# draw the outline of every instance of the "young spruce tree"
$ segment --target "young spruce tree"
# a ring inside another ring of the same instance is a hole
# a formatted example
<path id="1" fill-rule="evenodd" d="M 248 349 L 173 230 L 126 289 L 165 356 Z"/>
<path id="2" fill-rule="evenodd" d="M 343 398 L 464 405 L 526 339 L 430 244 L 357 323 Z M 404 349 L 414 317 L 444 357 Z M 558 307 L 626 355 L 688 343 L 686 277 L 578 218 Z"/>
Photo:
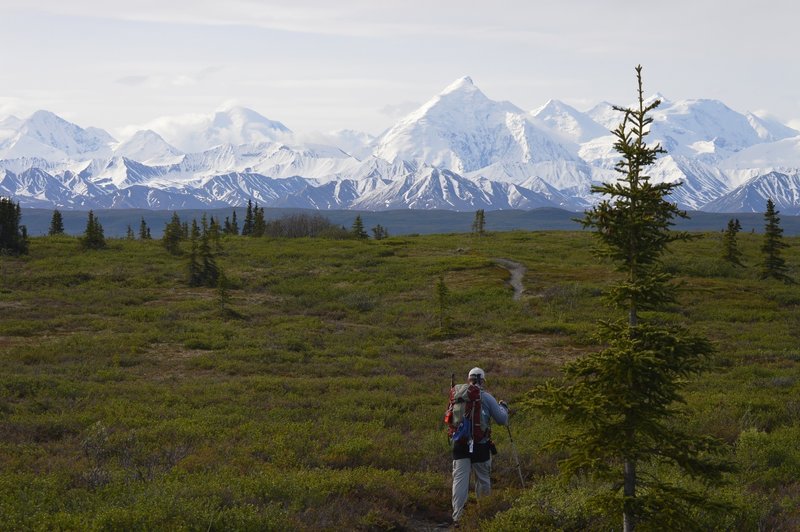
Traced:
<path id="1" fill-rule="evenodd" d="M 106 247 L 106 243 L 103 228 L 99 220 L 99 218 L 95 217 L 93 211 L 90 209 L 87 219 L 87 223 L 83 237 L 80 240 L 81 247 L 85 249 L 102 249 Z"/>
<path id="2" fill-rule="evenodd" d="M 21 217 L 21 209 L 20 205 L 9 198 L 0 197 L 0 255 L 7 254 L 16 255 L 28 253 L 28 244 L 27 231 L 24 225 L 20 225 Z"/>
<path id="3" fill-rule="evenodd" d="M 48 235 L 52 236 L 59 235 L 63 235 L 64 233 L 63 217 L 59 210 L 55 209 L 52 214 L 51 221 L 48 232 Z"/>
<path id="4" fill-rule="evenodd" d="M 767 200 L 766 211 L 764 215 L 765 222 L 765 231 L 764 240 L 761 249 L 763 256 L 762 268 L 760 278 L 765 279 L 771 278 L 790 283 L 794 280 L 789 276 L 785 260 L 781 255 L 781 250 L 789 246 L 782 239 L 783 230 L 780 225 L 779 211 L 775 211 L 775 206 L 771 198 Z"/>
<path id="5" fill-rule="evenodd" d="M 363 222 L 361 216 L 357 215 L 352 225 L 351 230 L 351 235 L 358 239 L 365 239 L 369 238 L 369 234 L 365 231 Z"/>
<path id="6" fill-rule="evenodd" d="M 171 219 L 165 226 L 162 238 L 162 244 L 169 253 L 173 255 L 179 255 L 181 252 L 180 243 L 183 238 L 183 227 L 179 216 L 177 212 L 173 212 Z"/>
<path id="7" fill-rule="evenodd" d="M 737 234 L 741 229 L 741 225 L 738 219 L 732 219 L 729 220 L 726 230 L 723 235 L 723 259 L 735 266 L 743 267 L 744 265 L 741 260 L 742 256 L 742 253 L 738 246 Z"/>
<path id="8" fill-rule="evenodd" d="M 622 122 L 613 132 L 616 151 L 622 156 L 615 169 L 622 175 L 616 182 L 593 187 L 593 192 L 606 198 L 584 216 L 582 225 L 592 228 L 599 244 L 597 254 L 611 259 L 624 278 L 609 291 L 609 300 L 626 318 L 599 322 L 598 336 L 605 348 L 566 365 L 564 381 L 552 381 L 532 391 L 532 402 L 563 417 L 572 430 L 569 435 L 549 443 L 554 448 L 566 448 L 570 453 L 560 464 L 564 476 L 586 473 L 608 485 L 609 490 L 594 500 L 608 511 L 622 513 L 623 529 L 628 532 L 641 522 L 672 530 L 687 529 L 688 506 L 703 504 L 705 498 L 683 486 L 671 485 L 658 477 L 662 465 L 675 466 L 695 479 L 710 483 L 720 481 L 726 465 L 717 458 L 724 447 L 716 439 L 691 435 L 678 420 L 676 405 L 682 402 L 680 389 L 684 380 L 700 372 L 712 354 L 711 343 L 680 328 L 664 326 L 642 311 L 654 310 L 674 300 L 675 287 L 659 262 L 669 243 L 689 238 L 687 234 L 669 230 L 673 219 L 687 215 L 665 199 L 679 184 L 653 183 L 644 172 L 664 150 L 659 146 L 649 146 L 644 142 L 652 119 L 648 115 L 661 101 L 645 103 L 642 90 L 641 66 L 637 66 L 638 104 L 635 108 L 614 108 L 622 113 Z"/>

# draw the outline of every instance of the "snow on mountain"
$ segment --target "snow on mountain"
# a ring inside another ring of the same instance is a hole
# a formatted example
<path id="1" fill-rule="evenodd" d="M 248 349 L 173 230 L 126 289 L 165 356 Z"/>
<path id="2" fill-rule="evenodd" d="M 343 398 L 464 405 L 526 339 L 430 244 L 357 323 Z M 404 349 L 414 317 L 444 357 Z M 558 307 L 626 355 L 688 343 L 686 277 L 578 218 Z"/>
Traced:
<path id="1" fill-rule="evenodd" d="M 379 139 L 375 155 L 390 161 L 400 159 L 421 162 L 460 173 L 471 172 L 498 162 L 509 162 L 513 161 L 536 162 L 560 160 L 577 160 L 577 157 L 548 133 L 536 127 L 526 113 L 509 102 L 497 102 L 489 99 L 477 88 L 468 76 L 455 81 L 435 97 L 396 124 Z"/>
<path id="2" fill-rule="evenodd" d="M 673 183 L 680 182 L 681 186 L 675 189 L 670 199 L 678 204 L 681 209 L 697 210 L 705 204 L 716 199 L 727 192 L 729 188 L 724 175 L 716 168 L 707 165 L 699 161 L 690 159 L 679 155 L 668 155 L 659 158 L 653 166 L 649 169 L 648 173 L 653 183 L 666 182 Z"/>
<path id="3" fill-rule="evenodd" d="M 490 100 L 465 76 L 376 138 L 349 129 L 326 134 L 294 134 L 285 126 L 244 107 L 234 107 L 195 120 L 161 120 L 120 144 L 100 128 L 81 128 L 43 110 L 23 120 L 11 116 L 0 121 L 0 193 L 18 199 L 23 206 L 180 208 L 245 204 L 251 198 L 266 206 L 285 206 L 321 209 L 340 208 L 382 209 L 397 208 L 432 208 L 462 210 L 555 207 L 580 211 L 600 199 L 589 194 L 590 184 L 619 178 L 613 167 L 618 160 L 610 130 L 618 126 L 623 116 L 605 101 L 584 113 L 554 99 L 529 114 L 509 102 Z M 800 133 L 768 117 L 738 113 L 717 100 L 670 101 L 656 94 L 664 102 L 655 112 L 649 142 L 660 142 L 668 151 L 647 171 L 655 182 L 682 182 L 671 199 L 685 209 L 762 210 L 767 197 L 772 197 L 784 212 L 799 210 Z"/>
<path id="4" fill-rule="evenodd" d="M 777 120 L 771 117 L 761 116 L 748 112 L 745 115 L 752 128 L 755 130 L 761 140 L 767 142 L 772 142 L 800 135 L 800 131 L 798 131 L 781 123 Z"/>
<path id="5" fill-rule="evenodd" d="M 93 158 L 110 156 L 111 152 L 110 144 L 115 140 L 106 132 L 97 128 L 84 129 L 59 117 L 51 112 L 41 110 L 36 112 L 27 119 L 21 121 L 8 119 L 3 121 L 3 125 L 5 139 L 0 142 L 0 159 L 9 159 L 30 157 L 45 159 L 49 161 L 60 161 L 65 159 L 82 160 Z"/>
<path id="6" fill-rule="evenodd" d="M 733 184 L 740 185 L 754 177 L 774 171 L 781 173 L 791 173 L 795 170 L 800 169 L 800 135 L 772 142 L 758 144 L 743 150 L 732 156 L 719 164 L 720 169 L 727 174 Z"/>
<path id="7" fill-rule="evenodd" d="M 38 168 L 31 168 L 19 174 L 6 170 L 0 179 L 0 195 L 14 197 L 23 207 L 75 206 L 73 200 L 74 194 L 55 177 Z"/>
<path id="8" fill-rule="evenodd" d="M 772 172 L 754 177 L 729 193 L 703 206 L 701 210 L 709 212 L 764 212 L 768 198 L 772 199 L 775 204 L 777 210 L 787 215 L 800 215 L 800 172 L 796 171 L 790 174 Z"/>
<path id="9" fill-rule="evenodd" d="M 681 101 L 660 107 L 653 111 L 654 120 L 651 129 L 650 142 L 659 141 L 668 153 L 687 156 L 714 163 L 719 161 L 745 148 L 762 142 L 759 133 L 755 130 L 746 116 L 732 110 L 717 100 L 698 99 Z"/>
<path id="10" fill-rule="evenodd" d="M 544 105 L 537 109 L 531 111 L 531 115 L 540 123 L 544 125 L 553 135 L 575 143 L 582 143 L 608 134 L 608 129 L 595 121 L 591 117 L 560 101 L 551 99 Z"/>
<path id="11" fill-rule="evenodd" d="M 133 137 L 119 144 L 114 150 L 114 155 L 118 157 L 124 157 L 151 166 L 165 165 L 178 163 L 183 157 L 183 153 L 166 142 L 162 137 L 152 130 L 142 130 L 135 133 Z"/>
<path id="12" fill-rule="evenodd" d="M 282 141 L 293 133 L 281 122 L 271 120 L 253 110 L 237 106 L 216 112 L 213 116 L 201 118 L 198 122 L 185 124 L 177 121 L 162 123 L 152 128 L 161 133 L 174 146 L 186 153 L 196 153 L 205 151 L 221 145 L 259 144 Z"/>
<path id="13" fill-rule="evenodd" d="M 367 133 L 350 129 L 341 129 L 322 134 L 319 139 L 313 139 L 315 144 L 325 144 L 336 147 L 346 153 L 358 159 L 363 159 L 369 157 L 372 153 L 377 138 Z M 304 137 L 295 135 L 295 140 L 302 143 Z"/>
<path id="14" fill-rule="evenodd" d="M 613 104 L 603 101 L 598 104 L 585 113 L 590 119 L 599 124 L 606 130 L 606 134 L 609 134 L 611 130 L 614 130 L 621 122 L 624 114 L 613 109 Z"/>

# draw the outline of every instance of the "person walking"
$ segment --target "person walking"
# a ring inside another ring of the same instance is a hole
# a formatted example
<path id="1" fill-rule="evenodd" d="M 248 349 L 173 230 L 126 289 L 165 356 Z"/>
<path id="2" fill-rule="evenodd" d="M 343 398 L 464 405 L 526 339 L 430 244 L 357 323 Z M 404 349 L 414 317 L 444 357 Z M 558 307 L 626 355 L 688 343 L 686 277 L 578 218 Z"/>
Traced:
<path id="1" fill-rule="evenodd" d="M 458 525 L 468 498 L 471 472 L 475 474 L 475 491 L 478 498 L 489 495 L 491 490 L 491 469 L 492 455 L 495 451 L 491 438 L 491 420 L 501 425 L 508 424 L 508 405 L 503 401 L 498 401 L 488 392 L 483 389 L 486 381 L 485 373 L 480 367 L 475 367 L 468 373 L 468 383 L 464 385 L 455 385 L 451 391 L 451 403 L 447 414 L 457 411 L 458 424 L 451 423 L 451 436 L 453 462 L 452 477 L 452 518 L 454 526 Z"/>

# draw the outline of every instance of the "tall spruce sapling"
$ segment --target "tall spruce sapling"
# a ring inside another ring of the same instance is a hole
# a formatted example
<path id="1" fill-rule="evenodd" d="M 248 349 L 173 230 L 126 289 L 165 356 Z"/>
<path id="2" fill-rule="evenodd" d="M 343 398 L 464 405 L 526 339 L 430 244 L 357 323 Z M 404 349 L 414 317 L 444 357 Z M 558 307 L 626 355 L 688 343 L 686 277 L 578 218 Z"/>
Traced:
<path id="1" fill-rule="evenodd" d="M 485 236 L 485 209 L 480 209 L 476 211 L 472 226 L 472 233 L 478 236 Z"/>
<path id="2" fill-rule="evenodd" d="M 60 235 L 64 234 L 63 216 L 58 209 L 54 209 L 51 219 L 50 226 L 49 225 L 48 235 L 53 236 Z"/>
<path id="3" fill-rule="evenodd" d="M 106 243 L 104 235 L 104 231 L 99 219 L 94 214 L 92 210 L 90 210 L 87 217 L 87 224 L 83 235 L 80 241 L 81 247 L 85 249 L 102 249 L 106 247 Z"/>
<path id="4" fill-rule="evenodd" d="M 139 232 L 139 240 L 148 240 L 152 239 L 150 228 L 143 217 L 141 217 Z"/>
<path id="5" fill-rule="evenodd" d="M 135 240 L 135 235 L 133 230 L 129 223 L 127 226 L 126 235 L 126 240 Z"/>
<path id="6" fill-rule="evenodd" d="M 782 237 L 783 231 L 780 225 L 779 211 L 775 211 L 775 206 L 771 198 L 767 200 L 766 210 L 764 214 L 765 224 L 765 230 L 764 239 L 761 249 L 763 256 L 760 278 L 765 279 L 771 278 L 790 283 L 794 281 L 788 274 L 788 268 L 782 255 L 782 249 L 787 248 L 788 244 L 784 242 Z"/>
<path id="7" fill-rule="evenodd" d="M 444 275 L 441 275 L 438 280 L 436 286 L 436 302 L 439 328 L 439 332 L 444 333 L 449 329 L 449 320 L 448 316 L 449 300 L 449 290 L 444 279 Z"/>
<path id="8" fill-rule="evenodd" d="M 201 284 L 207 287 L 216 287 L 219 271 L 216 262 L 215 256 L 211 248 L 211 235 L 208 220 L 204 213 L 201 219 L 201 232 L 198 250 L 201 270 Z"/>
<path id="9" fill-rule="evenodd" d="M 738 245 L 738 240 L 737 236 L 739 231 L 741 231 L 741 225 L 738 219 L 732 219 L 729 220 L 726 230 L 723 235 L 723 259 L 735 266 L 745 267 L 741 260 L 743 255 Z"/>
<path id="10" fill-rule="evenodd" d="M 181 252 L 180 243 L 183 239 L 183 227 L 179 216 L 177 212 L 174 212 L 170 220 L 165 226 L 162 237 L 162 244 L 169 253 L 173 255 L 179 255 Z"/>
<path id="11" fill-rule="evenodd" d="M 717 506 L 701 494 L 658 477 L 664 465 L 673 466 L 701 483 L 712 484 L 720 482 L 729 465 L 720 458 L 725 446 L 715 438 L 693 435 L 679 422 L 682 382 L 704 370 L 714 351 L 709 341 L 678 327 L 663 325 L 646 313 L 674 301 L 676 288 L 660 263 L 669 243 L 689 238 L 686 233 L 670 231 L 674 218 L 687 216 L 665 198 L 680 184 L 651 182 L 645 171 L 664 150 L 659 145 L 649 146 L 644 142 L 653 119 L 648 115 L 661 101 L 645 102 L 642 89 L 641 66 L 637 66 L 638 106 L 634 108 L 614 108 L 622 114 L 622 123 L 612 132 L 616 140 L 613 148 L 622 156 L 615 168 L 621 175 L 617 181 L 592 187 L 593 192 L 605 198 L 581 220 L 584 227 L 593 228 L 598 245 L 595 251 L 599 256 L 610 258 L 624 278 L 607 293 L 609 301 L 626 318 L 599 322 L 597 337 L 605 348 L 565 365 L 563 380 L 551 381 L 531 392 L 531 403 L 563 417 L 572 432 L 549 443 L 550 448 L 568 450 L 568 457 L 559 463 L 566 478 L 584 472 L 607 485 L 609 489 L 592 500 L 606 508 L 621 512 L 624 531 L 632 531 L 639 522 L 670 529 L 687 528 L 691 505 Z"/>
<path id="12" fill-rule="evenodd" d="M 28 251 L 28 243 L 27 230 L 25 226 L 20 224 L 22 215 L 20 204 L 15 202 L 10 198 L 0 197 L 0 255 L 5 254 L 15 255 L 26 254 Z"/>
<path id="13" fill-rule="evenodd" d="M 196 220 L 193 218 L 189 235 L 189 254 L 187 267 L 188 273 L 188 282 L 189 286 L 194 287 L 201 286 L 203 283 L 202 271 L 199 259 L 200 230 Z"/>
<path id="14" fill-rule="evenodd" d="M 242 236 L 252 236 L 253 231 L 254 227 L 254 216 L 252 200 L 248 200 L 248 202 L 245 217 L 242 228 L 241 233 Z"/>
<path id="15" fill-rule="evenodd" d="M 13 255 L 25 255 L 28 251 L 28 232 L 24 225 L 19 224 L 22 219 L 22 208 L 10 198 L 0 197 L 0 255 L 6 254 Z"/>
<path id="16" fill-rule="evenodd" d="M 355 219 L 351 228 L 351 233 L 355 238 L 360 239 L 365 239 L 369 238 L 369 234 L 365 231 L 363 222 L 361 216 L 357 215 Z"/>

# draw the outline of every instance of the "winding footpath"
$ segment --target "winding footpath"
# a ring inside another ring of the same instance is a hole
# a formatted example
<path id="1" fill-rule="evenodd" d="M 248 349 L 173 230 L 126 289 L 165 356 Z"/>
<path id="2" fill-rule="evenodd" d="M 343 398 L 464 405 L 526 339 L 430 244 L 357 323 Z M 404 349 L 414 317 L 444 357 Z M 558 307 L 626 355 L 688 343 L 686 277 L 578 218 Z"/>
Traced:
<path id="1" fill-rule="evenodd" d="M 514 291 L 513 300 L 519 300 L 524 292 L 524 287 L 522 281 L 527 269 L 520 263 L 506 259 L 496 258 L 492 259 L 497 265 L 509 271 L 511 275 L 509 282 Z"/>

